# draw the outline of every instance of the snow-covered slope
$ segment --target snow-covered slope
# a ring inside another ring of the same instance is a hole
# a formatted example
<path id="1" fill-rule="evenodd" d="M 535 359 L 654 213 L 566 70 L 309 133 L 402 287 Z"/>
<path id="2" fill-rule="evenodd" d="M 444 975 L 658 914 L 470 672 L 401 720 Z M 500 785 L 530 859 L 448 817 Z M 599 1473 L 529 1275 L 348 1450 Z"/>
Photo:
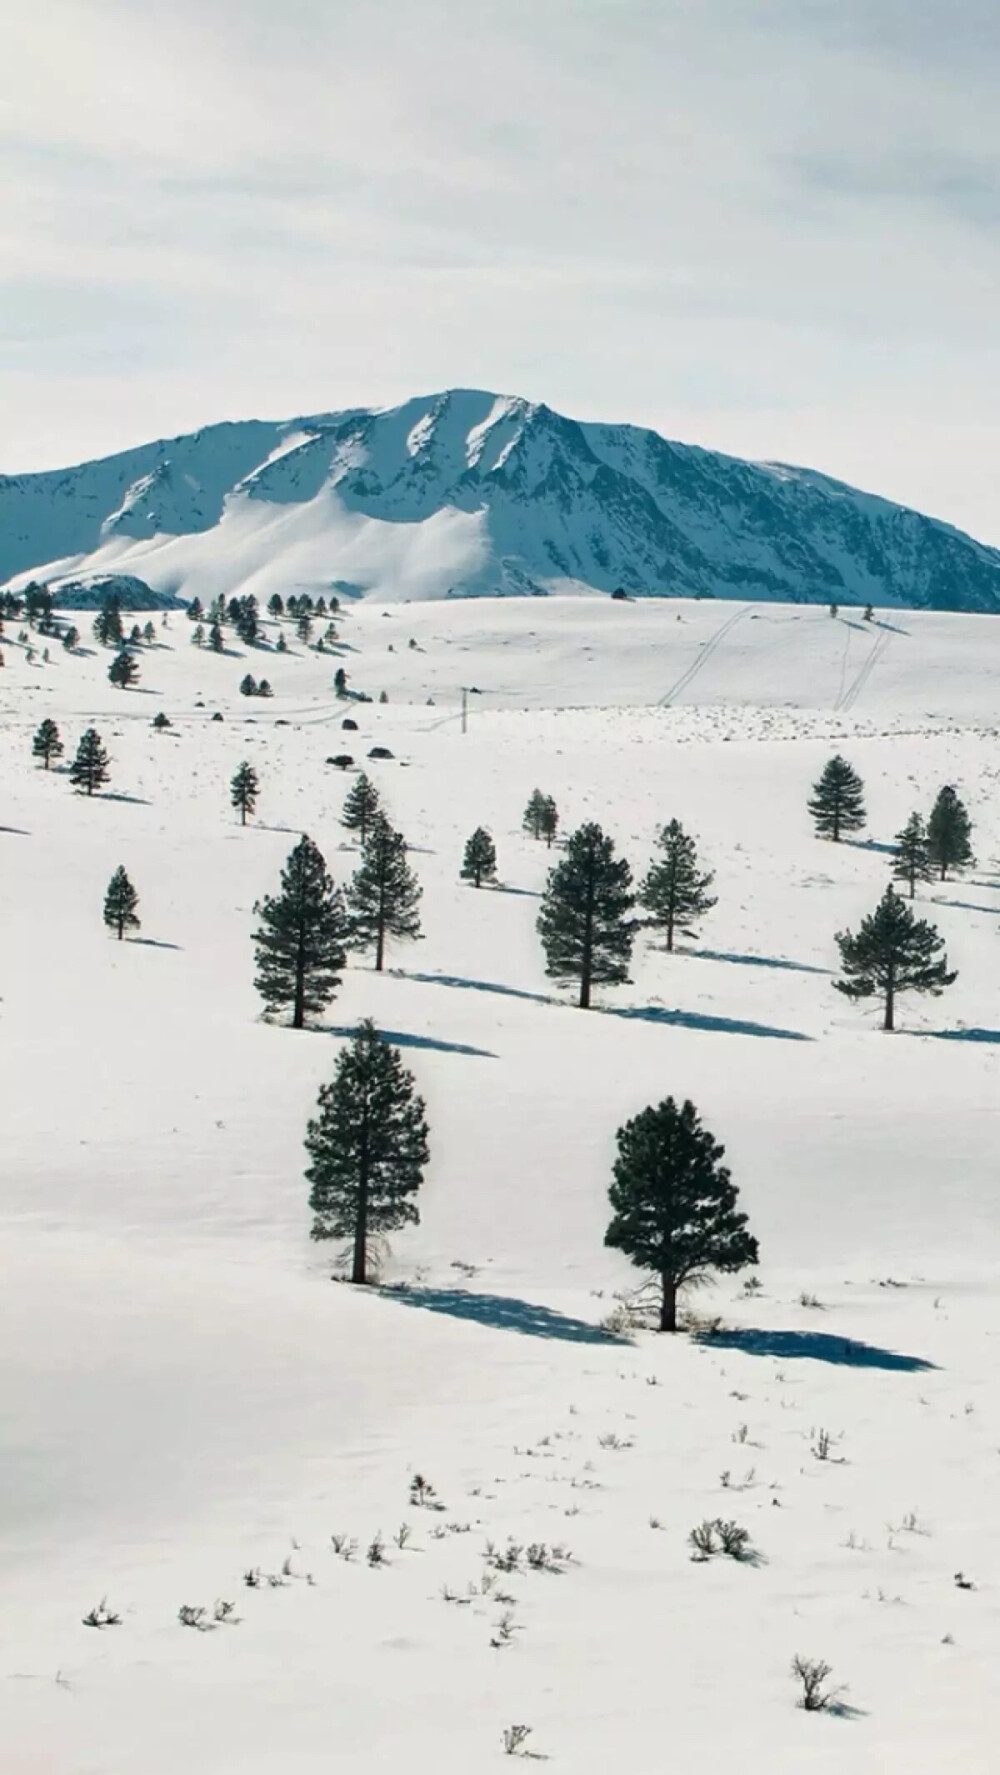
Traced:
<path id="1" fill-rule="evenodd" d="M 520 1723 L 554 1775 L 685 1769 L 767 1775 L 995 1775 L 1000 1578 L 997 1120 L 1000 1006 L 997 682 L 1000 624 L 924 612 L 874 625 L 805 608 L 555 600 L 354 607 L 340 627 L 351 685 L 390 700 L 345 708 L 330 696 L 331 659 L 298 643 L 206 654 L 176 612 L 160 618 L 135 691 L 113 690 L 103 649 L 28 654 L 9 624 L 0 674 L 3 1165 L 0 1197 L 0 1767 L 6 1775 L 489 1775 L 507 1768 L 501 1734 Z M 635 1274 L 603 1244 L 615 1127 L 667 1093 L 691 1096 L 720 1140 L 762 1249 L 759 1294 L 728 1277 L 689 1304 L 722 1323 L 714 1338 L 603 1338 L 599 1327 Z M 423 886 L 423 941 L 391 948 L 385 975 L 355 959 L 329 1011 L 302 1033 L 264 1023 L 252 984 L 253 908 L 306 828 L 343 882 L 358 860 L 338 813 L 349 781 L 324 761 L 345 746 L 361 761 L 379 743 L 396 756 L 371 768 Z M 399 1045 L 428 1105 L 432 1153 L 417 1226 L 394 1237 L 385 1273 L 404 1293 L 331 1285 L 332 1251 L 310 1244 L 302 1133 L 346 1035 L 367 1014 Z M 551 854 L 521 831 L 522 807 L 535 784 L 556 796 L 565 829 L 596 817 L 641 872 L 661 821 L 682 818 L 716 877 L 717 907 L 672 957 L 642 938 L 629 985 L 602 989 L 590 1014 L 546 977 L 534 924 Z M 959 980 L 940 1000 L 902 999 L 897 1036 L 834 991 L 835 931 L 854 927 L 884 889 L 892 833 L 950 780 L 971 810 L 978 864 L 961 879 L 919 888 L 918 911 L 940 927 Z M 810 783 L 836 747 L 864 776 L 871 824 L 854 844 L 817 841 L 804 806 Z M 109 791 L 88 801 L 30 756 L 41 717 L 55 718 L 68 748 L 94 722 L 112 758 Z M 847 1691 L 840 1714 L 803 1713 L 789 1669 L 793 1655 L 828 1659 Z M 688 1532 L 707 1516 L 748 1528 L 760 1562 L 691 1561 Z M 137 884 L 142 932 L 119 945 L 101 925 L 103 888 L 119 863 Z M 478 893 L 457 877 L 464 838 L 481 821 L 494 831 L 502 885 Z M 562 1571 L 496 1570 L 488 1555 L 512 1541 L 568 1548 Z M 229 804 L 228 779 L 243 758 L 261 775 L 258 816 L 242 830 Z M 247 669 L 272 679 L 274 701 L 249 704 L 237 690 Z M 81 1620 L 105 1595 L 121 1624 L 98 1631 Z M 434 1483 L 440 1510 L 410 1503 L 414 1471 Z M 207 1632 L 180 1624 L 181 1605 L 205 1608 Z M 217 1599 L 235 1602 L 238 1624 L 211 1622 Z"/>
<path id="2" fill-rule="evenodd" d="M 78 580 L 99 573 L 130 574 L 161 593 L 184 596 L 304 590 L 418 599 L 458 595 L 627 590 L 638 595 L 684 595 L 991 611 L 1000 608 L 1000 554 L 945 525 L 810 471 L 772 464 L 755 464 L 669 441 L 646 429 L 574 422 L 542 405 L 480 391 L 453 390 L 385 411 L 352 410 L 276 423 L 224 424 L 63 471 L 0 478 L 0 579 Z"/>

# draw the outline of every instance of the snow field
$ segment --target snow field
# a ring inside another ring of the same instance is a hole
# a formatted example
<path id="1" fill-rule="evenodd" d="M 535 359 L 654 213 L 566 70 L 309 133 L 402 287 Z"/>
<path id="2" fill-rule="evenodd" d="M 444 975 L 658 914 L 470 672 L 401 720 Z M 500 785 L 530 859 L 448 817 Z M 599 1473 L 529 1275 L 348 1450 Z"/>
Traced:
<path id="1" fill-rule="evenodd" d="M 986 1705 L 997 1657 L 996 1145 L 998 1022 L 996 735 L 986 721 L 994 631 L 980 618 L 904 617 L 849 708 L 836 711 L 845 644 L 862 666 L 878 642 L 813 611 L 746 612 L 668 708 L 655 706 L 725 620 L 707 604 L 630 607 L 564 602 L 356 610 L 342 624 L 350 682 L 392 700 L 346 710 L 329 696 L 332 658 L 200 655 L 175 614 L 132 693 L 111 690 L 103 651 L 30 669 L 8 631 L 0 695 L 8 762 L 0 807 L 4 1125 L 0 1561 L 1 1766 L 16 1773 L 371 1771 L 396 1761 L 448 1774 L 503 1766 L 502 1728 L 521 1721 L 555 1766 L 595 1775 L 620 1759 L 649 1770 L 671 1755 L 759 1771 L 991 1771 L 994 1753 Z M 722 1142 L 762 1249 L 759 1295 L 729 1278 L 690 1304 L 723 1327 L 715 1340 L 601 1339 L 597 1329 L 635 1273 L 602 1245 L 616 1126 L 668 1092 L 691 1097 Z M 305 829 L 345 881 L 357 854 L 336 821 L 349 780 L 323 759 L 378 742 L 397 756 L 371 768 L 424 886 L 424 941 L 391 949 L 386 976 L 355 960 L 320 1028 L 296 1033 L 262 1024 L 252 984 L 252 907 Z M 342 1035 L 366 1014 L 403 1046 L 427 1102 L 433 1154 L 417 1230 L 395 1239 L 387 1273 L 409 1292 L 368 1295 L 330 1284 L 331 1250 L 310 1246 L 301 1136 Z M 681 955 L 638 946 L 631 986 L 600 991 L 589 1015 L 546 978 L 533 920 L 551 856 L 519 831 L 535 783 L 556 797 L 565 829 L 598 818 L 640 874 L 659 822 L 680 817 L 715 873 L 719 904 Z M 921 894 L 961 977 L 940 1001 L 903 1000 L 895 1038 L 833 991 L 834 933 L 869 911 L 884 888 L 891 835 L 945 780 L 957 783 L 975 823 L 976 870 Z M 819 844 L 804 809 L 809 787 L 832 749 L 843 749 L 866 781 L 870 824 L 862 845 Z M 112 757 L 110 793 L 88 802 L 30 759 L 30 736 L 44 714 L 58 719 L 68 752 L 92 720 Z M 787 1670 L 794 1652 L 827 1658 L 858 1717 L 805 1716 Z M 717 1515 L 746 1525 L 763 1563 L 691 1562 L 689 1528 Z M 140 891 L 141 940 L 114 944 L 99 919 L 103 888 L 120 862 Z M 565 1570 L 502 1573 L 484 1595 L 485 1545 L 567 1545 Z M 477 893 L 457 879 L 463 841 L 480 821 L 495 834 L 502 888 Z M 228 805 L 228 778 L 246 756 L 262 776 L 258 819 L 243 832 Z M 240 1622 L 200 1634 L 177 1624 L 178 1607 L 233 1599 Z M 98 1634 L 79 1620 L 105 1592 L 124 1620 Z M 409 1504 L 415 1470 L 434 1481 L 443 1511 Z M 276 684 L 273 703 L 236 694 L 247 668 Z M 287 1582 L 247 1589 L 243 1571 L 282 1572 Z M 460 683 L 482 686 L 461 734 Z M 377 1530 L 387 1542 L 384 1570 L 364 1557 Z M 333 1533 L 358 1540 L 350 1563 L 331 1550 Z"/>

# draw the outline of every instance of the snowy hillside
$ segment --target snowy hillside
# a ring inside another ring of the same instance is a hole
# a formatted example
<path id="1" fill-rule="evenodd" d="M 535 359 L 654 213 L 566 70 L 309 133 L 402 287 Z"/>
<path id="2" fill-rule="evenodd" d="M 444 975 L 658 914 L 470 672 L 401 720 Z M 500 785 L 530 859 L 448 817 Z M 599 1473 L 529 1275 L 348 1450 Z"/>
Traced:
<path id="1" fill-rule="evenodd" d="M 56 584 L 110 574 L 129 575 L 161 594 L 183 597 L 303 591 L 408 599 L 474 595 L 627 590 L 637 595 L 688 596 L 988 611 L 1000 609 L 1000 554 L 943 524 L 803 469 L 741 461 L 629 426 L 576 423 L 537 403 L 457 389 L 385 411 L 354 410 L 273 423 L 223 424 L 63 471 L 0 478 L 0 581 L 38 577 Z"/>
<path id="2" fill-rule="evenodd" d="M 369 598 L 346 611 L 335 658 L 268 623 L 262 647 L 198 650 L 182 613 L 158 615 L 134 691 L 112 689 L 105 649 L 22 643 L 7 622 L 0 699 L 6 765 L 0 810 L 0 1008 L 4 1093 L 0 1252 L 0 1767 L 6 1775 L 478 1775 L 511 1767 L 502 1734 L 516 1724 L 555 1775 L 684 1769 L 789 1775 L 993 1775 L 1000 1604 L 997 1110 L 1000 1057 L 1000 754 L 996 713 L 1000 627 L 988 618 L 912 611 L 875 624 L 800 606 L 583 600 L 385 604 Z M 721 1142 L 761 1249 L 758 1292 L 729 1277 L 688 1301 L 711 1335 L 601 1329 L 637 1274 L 603 1243 L 616 1127 L 668 1093 L 691 1097 Z M 374 774 L 423 887 L 421 941 L 391 946 L 385 975 L 354 959 L 330 1008 L 303 1032 L 263 1021 L 253 983 L 253 910 L 305 829 L 344 883 L 359 857 L 338 816 L 354 775 L 327 762 L 344 749 Z M 347 1035 L 367 1015 L 398 1045 L 426 1100 L 432 1154 L 417 1227 L 392 1237 L 383 1290 L 333 1284 L 331 1248 L 310 1244 L 302 1134 Z M 522 807 L 536 784 L 558 801 L 563 830 L 598 819 L 639 874 L 671 815 L 697 836 L 719 903 L 673 956 L 642 937 L 628 985 L 601 988 L 589 1014 L 546 975 L 534 923 L 552 854 L 522 831 Z M 884 891 L 892 835 L 946 782 L 967 801 L 978 862 L 959 879 L 919 887 L 917 910 L 940 928 L 959 979 L 941 999 L 902 997 L 897 1035 L 835 992 L 836 932 L 855 927 Z M 368 523 L 328 484 L 331 445 L 239 441 L 234 427 L 225 475 L 169 510 L 113 493 L 130 534 L 100 545 L 159 587 L 173 548 L 207 560 L 219 534 L 281 537 L 282 487 L 358 527 Z M 853 843 L 821 843 L 805 810 L 810 787 L 835 749 L 864 777 L 870 823 Z M 692 1560 L 689 1530 L 717 1516 L 746 1526 L 759 1560 Z M 101 925 L 103 890 L 120 863 L 139 889 L 142 931 L 120 944 Z M 112 758 L 106 792 L 75 795 L 64 766 L 92 723 Z M 838 1710 L 806 1714 L 788 1668 L 795 1654 L 830 1662 Z M 458 879 L 463 843 L 479 822 L 494 833 L 500 882 L 479 892 Z M 229 804 L 229 779 L 244 758 L 260 773 L 261 803 L 244 829 Z M 48 772 L 30 753 L 43 717 L 57 721 L 67 752 Z M 562 1548 L 549 1571 L 505 1554 L 509 1543 Z M 141 535 L 143 523 L 182 522 L 192 530 L 172 545 Z M 238 694 L 246 672 L 271 679 L 273 701 Z M 96 536 L 111 484 L 89 471 Z M 373 702 L 334 700 L 333 666 Z M 408 569 L 429 532 L 410 507 Z M 118 1626 L 81 1624 L 105 1596 Z M 434 1484 L 433 1506 L 412 1499 L 415 1473 Z M 179 1622 L 183 1605 L 206 1609 L 203 1632 Z"/>

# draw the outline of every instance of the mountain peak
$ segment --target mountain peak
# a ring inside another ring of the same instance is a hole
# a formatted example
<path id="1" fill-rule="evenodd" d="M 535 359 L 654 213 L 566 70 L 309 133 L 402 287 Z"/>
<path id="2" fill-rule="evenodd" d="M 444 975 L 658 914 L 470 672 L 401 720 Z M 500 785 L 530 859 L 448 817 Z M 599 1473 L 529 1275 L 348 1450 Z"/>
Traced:
<path id="1" fill-rule="evenodd" d="M 649 429 L 571 420 L 542 403 L 486 390 L 454 388 L 381 409 L 356 408 L 276 422 L 226 422 L 69 469 L 0 478 L 0 581 L 42 578 L 54 587 L 87 585 L 103 574 L 129 574 L 162 596 L 323 589 L 345 584 L 381 599 L 625 589 L 635 594 L 1000 610 L 1000 554 L 950 527 L 813 471 L 776 463 L 754 463 L 665 439 Z"/>

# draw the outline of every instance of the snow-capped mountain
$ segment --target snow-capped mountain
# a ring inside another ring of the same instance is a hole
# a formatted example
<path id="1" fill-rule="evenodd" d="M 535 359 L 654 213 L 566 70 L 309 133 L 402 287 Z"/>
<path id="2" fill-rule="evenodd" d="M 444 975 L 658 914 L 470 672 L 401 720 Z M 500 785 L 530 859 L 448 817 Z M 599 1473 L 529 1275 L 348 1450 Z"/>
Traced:
<path id="1" fill-rule="evenodd" d="M 127 575 L 162 598 L 319 590 L 390 599 L 625 589 L 632 594 L 875 604 L 981 611 L 1000 610 L 1000 553 L 939 522 L 806 469 L 746 461 L 670 441 L 647 429 L 572 421 L 539 404 L 479 391 L 453 390 L 384 410 L 355 409 L 276 423 L 225 423 L 62 471 L 0 477 L 0 582 L 42 578 L 74 600 L 93 601 L 95 580 Z"/>

